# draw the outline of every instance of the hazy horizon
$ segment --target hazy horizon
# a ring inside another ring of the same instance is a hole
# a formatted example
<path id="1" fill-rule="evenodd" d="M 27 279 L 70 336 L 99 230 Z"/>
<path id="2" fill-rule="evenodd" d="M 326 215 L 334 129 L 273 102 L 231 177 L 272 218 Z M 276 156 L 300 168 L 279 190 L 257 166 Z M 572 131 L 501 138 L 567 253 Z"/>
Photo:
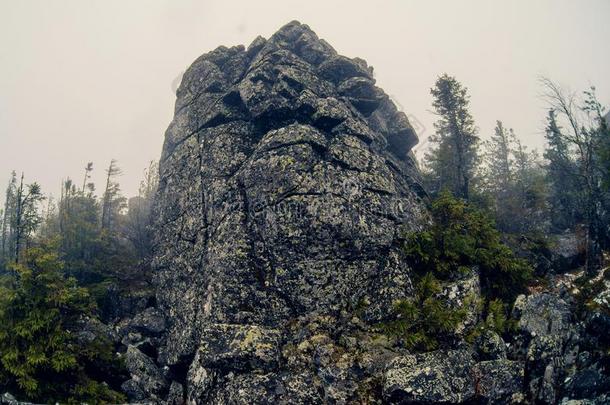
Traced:
<path id="1" fill-rule="evenodd" d="M 258 34 L 267 38 L 288 21 L 297 20 L 308 25 L 343 55 L 363 58 L 375 68 L 377 82 L 409 116 L 423 139 L 433 132 L 430 89 L 439 75 L 447 71 L 469 88 L 472 112 L 483 139 L 491 135 L 496 120 L 501 120 L 530 146 L 541 148 L 545 111 L 537 79 L 543 74 L 578 93 L 595 84 L 600 101 L 607 107 L 610 102 L 610 55 L 608 51 L 610 2 L 602 0 L 581 2 L 563 1 L 472 1 L 456 2 L 390 1 L 378 4 L 360 1 L 321 2 L 268 1 L 264 3 L 216 1 L 63 1 L 51 2 L 38 1 L 0 2 L 0 33 L 3 52 L 0 73 L 0 189 L 4 190 L 11 170 L 25 173 L 27 182 L 39 181 L 45 193 L 58 194 L 61 179 L 68 177 L 80 182 L 85 164 L 93 160 L 98 191 L 102 190 L 103 170 L 114 157 L 123 169 L 122 188 L 127 197 L 136 194 L 141 175 L 150 160 L 159 158 L 165 130 L 172 119 L 177 79 L 198 56 L 219 46 L 248 45 Z"/>

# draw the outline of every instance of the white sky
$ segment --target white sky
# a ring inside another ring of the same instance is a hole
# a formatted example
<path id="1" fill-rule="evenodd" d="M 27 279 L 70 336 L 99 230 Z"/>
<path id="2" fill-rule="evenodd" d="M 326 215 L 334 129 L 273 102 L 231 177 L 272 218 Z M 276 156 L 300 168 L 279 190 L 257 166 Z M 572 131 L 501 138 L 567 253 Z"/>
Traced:
<path id="1" fill-rule="evenodd" d="M 27 181 L 37 180 L 46 192 L 58 193 L 61 179 L 70 176 L 80 183 L 85 162 L 94 161 L 98 191 L 102 188 L 103 169 L 112 157 L 117 159 L 125 174 L 120 181 L 127 196 L 136 193 L 141 174 L 148 161 L 159 157 L 165 129 L 171 120 L 174 101 L 172 84 L 196 57 L 220 45 L 248 44 L 259 34 L 267 37 L 293 18 L 307 24 L 345 56 L 361 57 L 375 67 L 378 84 L 397 101 L 401 108 L 425 127 L 422 137 L 431 134 L 433 119 L 429 90 L 437 76 L 445 72 L 454 75 L 470 89 L 472 111 L 482 136 L 488 137 L 499 118 L 530 145 L 541 147 L 545 112 L 536 78 L 542 74 L 579 91 L 595 83 L 600 100 L 607 106 L 610 100 L 610 0 L 414 1 L 388 1 L 284 0 L 278 1 L 62 0 L 50 1 L 0 0 L 0 192 L 4 189 L 10 170 L 25 171 Z"/>

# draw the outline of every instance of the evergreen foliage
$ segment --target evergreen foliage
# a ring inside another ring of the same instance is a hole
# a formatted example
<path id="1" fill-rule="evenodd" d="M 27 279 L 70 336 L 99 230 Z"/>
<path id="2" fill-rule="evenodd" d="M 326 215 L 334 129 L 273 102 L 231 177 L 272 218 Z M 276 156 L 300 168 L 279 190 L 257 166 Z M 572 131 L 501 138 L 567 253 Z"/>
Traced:
<path id="1" fill-rule="evenodd" d="M 478 144 L 479 140 L 473 118 L 469 111 L 469 96 L 465 87 L 452 76 L 445 74 L 439 77 L 431 91 L 434 98 L 433 105 L 438 118 L 435 124 L 435 134 L 430 138 L 434 146 L 427 156 L 426 168 L 431 190 L 435 192 L 447 188 L 455 195 L 468 199 L 479 158 L 478 153 Z"/>
<path id="2" fill-rule="evenodd" d="M 404 346 L 410 350 L 429 351 L 438 348 L 442 339 L 450 334 L 465 317 L 466 311 L 462 308 L 453 310 L 439 295 L 442 290 L 440 282 L 432 273 L 428 272 L 418 279 L 415 284 L 415 296 L 413 300 L 399 300 L 394 307 L 394 319 L 381 325 L 381 328 L 386 335 L 399 338 Z"/>
<path id="3" fill-rule="evenodd" d="M 99 401 L 118 402 L 125 399 L 122 395 L 114 391 L 100 379 L 93 378 L 86 370 L 99 368 L 98 363 L 112 362 L 114 358 L 111 345 L 105 343 L 88 343 L 78 340 L 75 331 L 78 320 L 91 315 L 94 305 L 86 289 L 78 287 L 74 278 L 65 278 L 62 273 L 62 264 L 59 260 L 54 245 L 29 249 L 23 262 L 12 266 L 13 274 L 3 280 L 0 300 L 0 383 L 15 393 L 37 401 L 59 401 L 64 402 Z"/>
<path id="4" fill-rule="evenodd" d="M 473 208 L 463 201 L 452 196 L 449 192 L 445 191 L 432 204 L 433 225 L 427 230 L 409 235 L 405 247 L 408 259 L 416 271 L 420 273 L 431 272 L 437 277 L 444 280 L 451 279 L 475 267 L 479 268 L 482 290 L 485 296 L 491 299 L 500 298 L 508 302 L 523 290 L 531 275 L 531 268 L 525 260 L 516 257 L 513 253 L 501 240 L 501 234 L 494 226 L 493 222 L 482 212 Z"/>
<path id="5" fill-rule="evenodd" d="M 604 108 L 597 99 L 594 87 L 584 93 L 583 97 L 579 98 L 563 89 L 549 79 L 543 78 L 541 82 L 545 90 L 545 95 L 551 109 L 547 131 L 548 146 L 546 156 L 549 162 L 549 179 L 554 190 L 553 201 L 564 217 L 564 224 L 573 230 L 579 222 L 585 228 L 586 264 L 587 272 L 594 276 L 602 266 L 603 249 L 607 248 L 610 241 L 608 235 L 608 213 L 610 209 L 610 198 L 603 188 L 604 179 L 608 176 L 604 164 L 604 153 L 608 135 L 607 122 L 603 115 Z M 564 130 L 558 123 L 558 118 L 562 118 L 566 125 Z"/>
<path id="6" fill-rule="evenodd" d="M 492 138 L 485 143 L 484 166 L 482 170 L 482 177 L 481 192 L 489 196 L 489 206 L 499 230 L 505 233 L 518 234 L 525 234 L 545 229 L 546 223 L 546 190 L 544 174 L 537 153 L 528 151 L 511 129 L 506 129 L 500 120 L 498 121 Z"/>

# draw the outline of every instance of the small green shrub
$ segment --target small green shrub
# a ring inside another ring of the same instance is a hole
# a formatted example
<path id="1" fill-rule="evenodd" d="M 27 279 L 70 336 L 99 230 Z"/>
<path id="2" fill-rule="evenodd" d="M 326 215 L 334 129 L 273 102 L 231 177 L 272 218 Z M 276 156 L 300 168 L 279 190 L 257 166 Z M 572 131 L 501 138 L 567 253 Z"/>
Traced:
<path id="1" fill-rule="evenodd" d="M 394 319 L 381 325 L 381 329 L 386 335 L 400 339 L 407 349 L 427 351 L 437 349 L 441 338 L 453 332 L 466 315 L 465 309 L 451 309 L 438 295 L 441 291 L 441 285 L 432 273 L 427 273 L 416 282 L 415 300 L 402 300 L 397 302 L 394 307 Z"/>
<path id="2" fill-rule="evenodd" d="M 499 299 L 494 299 L 482 306 L 486 309 L 483 318 L 469 334 L 466 338 L 467 341 L 472 342 L 485 331 L 490 330 L 496 332 L 501 336 L 505 336 L 516 328 L 515 321 L 507 315 L 508 312 L 507 305 Z"/>
<path id="3" fill-rule="evenodd" d="M 31 400 L 49 402 L 119 402 L 124 400 L 124 396 L 113 390 L 100 378 L 95 378 L 86 370 L 99 370 L 113 366 L 114 356 L 112 346 L 107 342 L 99 341 L 88 344 L 77 340 L 75 331 L 78 320 L 93 313 L 94 305 L 86 289 L 79 287 L 74 278 L 65 278 L 62 273 L 62 262 L 57 259 L 56 249 L 42 248 L 30 248 L 23 263 L 12 265 L 12 274 L 4 279 L 0 290 L 0 385 L 19 396 L 23 396 Z"/>

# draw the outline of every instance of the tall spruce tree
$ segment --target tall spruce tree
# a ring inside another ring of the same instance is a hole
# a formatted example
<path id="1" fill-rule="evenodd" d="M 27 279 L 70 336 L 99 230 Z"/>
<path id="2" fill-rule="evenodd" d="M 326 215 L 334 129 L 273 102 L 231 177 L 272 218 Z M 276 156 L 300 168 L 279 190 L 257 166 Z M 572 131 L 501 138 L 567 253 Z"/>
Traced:
<path id="1" fill-rule="evenodd" d="M 112 159 L 106 172 L 107 175 L 105 188 L 102 200 L 102 205 L 101 226 L 102 230 L 108 230 L 114 226 L 119 213 L 125 206 L 126 202 L 125 198 L 121 196 L 120 186 L 116 178 L 121 175 L 122 171 L 117 164 L 116 160 Z"/>
<path id="2" fill-rule="evenodd" d="M 428 164 L 427 168 L 433 191 L 447 189 L 455 195 L 468 200 L 478 160 L 478 138 L 474 120 L 469 111 L 469 96 L 466 88 L 453 77 L 443 73 L 437 80 L 430 93 L 434 96 L 433 106 L 438 117 L 435 123 L 435 133 L 431 138 L 431 142 L 436 145 L 427 155 Z"/>
<path id="3" fill-rule="evenodd" d="M 489 141 L 486 142 L 487 151 L 485 158 L 487 164 L 488 178 L 494 181 L 488 185 L 499 194 L 504 192 L 510 188 L 510 184 L 513 176 L 512 169 L 511 144 L 514 133 L 510 130 L 506 129 L 501 121 L 497 121 L 494 133 Z"/>
<path id="4" fill-rule="evenodd" d="M 18 263 L 24 250 L 28 247 L 32 235 L 42 220 L 39 210 L 39 203 L 45 199 L 38 184 L 32 183 L 28 185 L 24 184 L 24 174 L 22 173 L 20 182 L 16 191 L 16 195 L 14 211 L 11 227 L 14 233 L 14 248 L 12 260 L 16 263 Z"/>
<path id="5" fill-rule="evenodd" d="M 559 232 L 572 228 L 585 219 L 579 199 L 580 194 L 578 180 L 578 170 L 572 156 L 567 140 L 563 135 L 562 130 L 557 121 L 557 112 L 551 108 L 548 113 L 545 134 L 547 145 L 543 155 L 546 160 L 546 167 L 550 189 L 549 202 L 551 211 L 555 214 L 551 216 L 552 231 Z"/>
<path id="6" fill-rule="evenodd" d="M 16 172 L 13 171 L 5 192 L 5 199 L 2 217 L 2 222 L 0 248 L 0 269 L 5 269 L 7 262 L 11 260 L 11 253 L 13 250 L 13 234 L 11 226 L 15 207 L 15 202 L 17 187 L 17 179 Z"/>

